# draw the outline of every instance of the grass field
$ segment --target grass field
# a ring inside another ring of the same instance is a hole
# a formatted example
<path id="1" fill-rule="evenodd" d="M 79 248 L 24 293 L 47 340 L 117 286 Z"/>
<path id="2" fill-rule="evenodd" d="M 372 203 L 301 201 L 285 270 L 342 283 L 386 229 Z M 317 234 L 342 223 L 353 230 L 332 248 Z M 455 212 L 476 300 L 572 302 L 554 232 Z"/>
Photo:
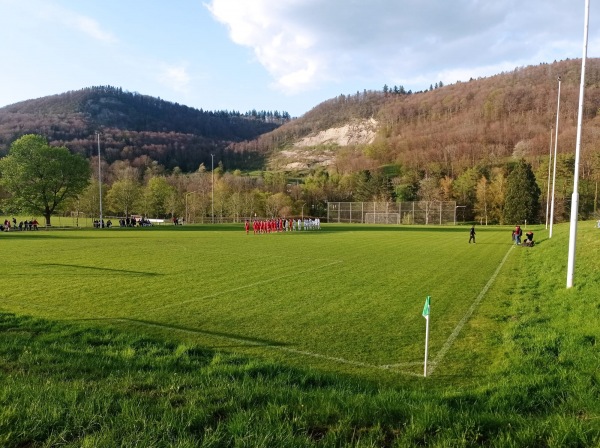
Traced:
<path id="1" fill-rule="evenodd" d="M 512 247 L 507 229 L 481 229 L 478 245 L 469 245 L 463 228 L 418 228 L 328 227 L 320 231 L 249 236 L 233 226 L 218 231 L 202 227 L 171 227 L 167 228 L 64 231 L 5 235 L 3 253 L 10 262 L 4 267 L 3 290 L 8 292 L 4 305 L 11 311 L 54 319 L 110 320 L 114 324 L 144 327 L 144 331 L 169 333 L 213 347 L 232 348 L 275 355 L 301 364 L 325 364 L 333 371 L 359 367 L 370 371 L 380 366 L 398 365 L 392 369 L 409 374 L 421 374 L 423 358 L 424 322 L 421 312 L 426 295 L 432 296 L 431 354 L 439 351 Z"/>
<path id="2" fill-rule="evenodd" d="M 129 416 L 134 433 L 156 446 L 263 446 L 284 445 L 441 446 L 592 446 L 600 442 L 597 327 L 600 311 L 597 250 L 599 236 L 589 223 L 583 223 L 575 289 L 564 289 L 567 227 L 558 225 L 552 241 L 542 228 L 535 229 L 538 245 L 532 249 L 512 246 L 507 227 L 478 227 L 477 245 L 469 244 L 467 227 L 407 227 L 326 225 L 322 231 L 248 236 L 237 226 L 168 226 L 156 228 L 17 232 L 0 235 L 3 259 L 1 312 L 5 312 L 3 360 L 24 376 L 9 374 L 13 387 L 1 389 L 0 403 L 35 396 L 18 378 L 36 378 L 65 386 L 59 370 L 71 371 L 70 355 L 83 372 L 68 384 L 76 392 L 98 375 L 108 382 L 98 389 L 109 403 L 138 372 L 147 372 L 138 382 L 148 385 L 148 377 L 168 375 L 151 381 L 151 390 L 186 385 L 182 408 L 190 413 L 200 399 L 210 410 L 201 425 L 190 420 L 170 421 L 171 435 L 163 440 L 155 419 L 163 411 L 160 399 L 151 400 L 141 391 L 148 418 Z M 86 420 L 65 436 L 76 447 L 92 432 L 89 446 L 104 446 L 102 440 L 120 440 L 132 429 L 115 423 L 104 432 Z M 432 296 L 429 379 L 422 379 L 425 322 L 420 313 L 426 296 Z M 50 435 L 64 433 L 74 417 L 68 413 L 47 426 L 31 446 L 55 443 Z M 4 428 L 17 414 L 0 414 L 0 432 L 10 447 L 27 440 Z M 230 408 L 221 404 L 237 398 L 255 403 Z M 212 366 L 211 388 L 206 385 L 206 362 Z M 252 402 L 257 386 L 266 397 Z M 108 419 L 106 408 L 89 413 Z M 190 380 L 190 369 L 205 372 Z M 99 356 L 95 366 L 84 354 Z M 179 370 L 182 354 L 187 357 L 183 371 Z M 138 427 L 145 420 L 147 431 Z"/>

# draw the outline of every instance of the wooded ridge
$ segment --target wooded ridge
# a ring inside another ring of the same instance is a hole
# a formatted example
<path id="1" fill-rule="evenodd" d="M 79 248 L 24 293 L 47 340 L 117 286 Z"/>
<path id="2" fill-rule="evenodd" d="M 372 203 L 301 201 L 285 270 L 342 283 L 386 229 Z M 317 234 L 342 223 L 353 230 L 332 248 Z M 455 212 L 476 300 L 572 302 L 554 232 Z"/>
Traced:
<path id="1" fill-rule="evenodd" d="M 288 112 L 270 111 L 249 111 L 244 114 L 234 111 L 205 111 L 108 86 L 99 86 L 21 102 L 0 109 L 0 155 L 6 154 L 10 143 L 25 134 L 39 134 L 44 136 L 54 145 L 65 145 L 72 151 L 90 157 L 95 151 L 96 132 L 101 132 L 106 160 L 111 163 L 117 160 L 127 160 L 132 162 L 141 157 L 149 158 L 170 169 L 177 167 L 184 171 L 195 171 L 200 164 L 209 161 L 211 153 L 217 153 L 222 160 L 233 166 L 249 164 L 261 166 L 260 158 L 230 152 L 226 148 L 230 142 L 252 139 L 279 126 L 290 119 Z"/>

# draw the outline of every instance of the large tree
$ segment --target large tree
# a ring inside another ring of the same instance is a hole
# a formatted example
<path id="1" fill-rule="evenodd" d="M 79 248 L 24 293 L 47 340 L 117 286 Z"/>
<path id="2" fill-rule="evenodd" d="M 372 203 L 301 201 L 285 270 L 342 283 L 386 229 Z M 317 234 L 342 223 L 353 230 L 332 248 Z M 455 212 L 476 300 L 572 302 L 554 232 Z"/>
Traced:
<path id="1" fill-rule="evenodd" d="M 166 217 L 168 213 L 168 204 L 169 198 L 174 194 L 174 188 L 170 186 L 164 177 L 152 177 L 148 182 L 144 192 L 144 211 L 147 216 L 151 216 L 159 218 L 162 217 Z"/>
<path id="2" fill-rule="evenodd" d="M 10 203 L 20 210 L 43 215 L 47 226 L 50 225 L 51 216 L 61 204 L 70 198 L 76 197 L 88 184 L 90 180 L 90 168 L 88 162 L 79 155 L 71 154 L 66 147 L 57 147 L 49 146 L 45 138 L 38 135 L 28 134 L 13 142 L 8 155 L 0 160 L 0 183 L 11 193 Z"/>
<path id="3" fill-rule="evenodd" d="M 115 181 L 107 194 L 107 200 L 112 210 L 120 215 L 123 214 L 126 218 L 132 213 L 142 194 L 142 188 L 136 180 L 129 178 L 127 178 Z"/>
<path id="4" fill-rule="evenodd" d="M 527 221 L 531 223 L 537 222 L 539 215 L 539 203 L 540 191 L 530 164 L 521 159 L 516 165 L 509 175 L 507 179 L 504 210 L 504 223 L 509 224 L 521 224 Z"/>

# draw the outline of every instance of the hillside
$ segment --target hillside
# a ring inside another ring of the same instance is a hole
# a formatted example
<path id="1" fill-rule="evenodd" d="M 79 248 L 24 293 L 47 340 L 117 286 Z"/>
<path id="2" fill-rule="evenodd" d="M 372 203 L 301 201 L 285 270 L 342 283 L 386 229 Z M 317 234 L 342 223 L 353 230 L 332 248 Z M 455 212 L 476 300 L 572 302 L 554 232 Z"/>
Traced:
<path id="1" fill-rule="evenodd" d="M 72 150 L 88 157 L 95 153 L 96 131 L 101 130 L 103 145 L 106 149 L 106 160 L 110 163 L 120 159 L 133 161 L 137 158 L 146 156 L 170 169 L 177 166 L 184 171 L 193 171 L 202 163 L 209 164 L 211 152 L 219 154 L 219 159 L 233 167 L 261 164 L 261 159 L 244 153 L 235 153 L 226 149 L 230 143 L 255 138 L 261 134 L 273 130 L 290 118 L 287 113 L 253 111 L 243 115 L 238 112 L 221 111 L 215 112 L 201 110 L 108 86 L 89 88 L 17 103 L 0 109 L 0 155 L 5 154 L 11 142 L 24 134 L 35 133 L 48 137 L 52 144 L 64 144 Z"/>
<path id="2" fill-rule="evenodd" d="M 338 172 L 345 173 L 355 171 L 358 164 L 368 169 L 388 164 L 399 164 L 405 168 L 435 175 L 456 177 L 469 168 L 483 164 L 492 166 L 504 162 L 513 156 L 524 157 L 537 167 L 541 157 L 547 156 L 550 140 L 550 131 L 555 122 L 557 101 L 557 76 L 562 76 L 558 153 L 571 153 L 574 147 L 577 115 L 581 60 L 569 60 L 549 64 L 517 68 L 513 71 L 486 78 L 455 83 L 424 92 L 396 94 L 382 91 L 370 91 L 358 92 L 354 95 L 341 95 L 317 106 L 305 115 L 251 141 L 232 144 L 232 148 L 241 151 L 255 149 L 271 157 L 275 166 L 286 166 L 276 161 L 287 158 L 301 146 L 304 159 L 308 160 L 306 145 L 301 145 L 302 141 L 312 140 L 313 166 L 323 164 Z M 598 152 L 597 134 L 600 128 L 597 116 L 600 105 L 600 59 L 590 59 L 587 63 L 583 143 L 587 156 Z M 364 123 L 368 120 L 376 125 L 376 138 L 344 145 L 329 138 L 319 138 L 324 132 L 355 123 Z"/>
<path id="3" fill-rule="evenodd" d="M 170 170 L 177 166 L 185 172 L 194 171 L 201 163 L 210 164 L 210 153 L 217 154 L 227 169 L 239 168 L 243 170 L 262 168 L 305 173 L 320 165 L 341 174 L 393 164 L 428 175 L 457 177 L 467 169 L 479 165 L 498 165 L 514 156 L 524 157 L 536 167 L 548 151 L 550 132 L 555 123 L 557 98 L 557 75 L 562 77 L 558 152 L 571 153 L 575 140 L 581 60 L 567 60 L 559 62 L 519 68 L 493 76 L 434 88 L 424 92 L 364 91 L 349 95 L 340 95 L 318 105 L 298 119 L 292 120 L 286 112 L 209 112 L 112 87 L 94 87 L 22 102 L 0 109 L 0 155 L 5 154 L 11 141 L 26 133 L 37 133 L 47 136 L 53 144 L 64 144 L 72 150 L 89 157 L 95 153 L 95 132 L 100 129 L 108 163 L 127 159 L 135 165 L 155 161 Z M 583 145 L 588 156 L 597 153 L 597 113 L 600 106 L 600 59 L 589 59 L 587 66 Z"/>

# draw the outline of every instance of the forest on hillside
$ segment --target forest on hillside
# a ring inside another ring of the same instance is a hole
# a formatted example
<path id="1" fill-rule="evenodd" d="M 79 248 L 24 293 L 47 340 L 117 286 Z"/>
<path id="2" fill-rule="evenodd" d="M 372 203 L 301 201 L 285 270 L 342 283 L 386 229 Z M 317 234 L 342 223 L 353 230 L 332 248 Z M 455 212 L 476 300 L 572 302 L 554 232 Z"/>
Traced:
<path id="1" fill-rule="evenodd" d="M 341 95 L 317 106 L 304 116 L 254 140 L 231 144 L 237 150 L 249 150 L 261 152 L 268 156 L 293 148 L 296 139 L 357 119 L 373 118 L 378 121 L 379 133 L 374 143 L 338 148 L 335 159 L 326 168 L 315 166 L 314 170 L 325 170 L 336 186 L 329 188 L 328 200 L 358 200 L 353 179 L 362 171 L 385 176 L 393 186 L 391 200 L 413 200 L 425 197 L 440 200 L 455 200 L 469 208 L 473 219 L 484 220 L 476 200 L 478 183 L 481 189 L 491 185 L 497 189 L 498 204 L 492 222 L 500 222 L 502 198 L 502 187 L 515 163 L 521 158 L 531 165 L 542 193 L 542 200 L 546 202 L 550 151 L 555 145 L 558 153 L 556 192 L 559 219 L 567 219 L 572 188 L 581 60 L 568 60 L 519 68 L 493 76 L 444 86 L 437 84 L 424 92 L 413 93 L 387 89 L 358 92 L 352 95 Z M 600 143 L 597 137 L 600 130 L 600 59 L 587 60 L 580 175 L 582 179 L 582 217 L 590 217 L 596 212 L 598 201 L 597 187 L 600 176 Z M 561 84 L 558 142 L 551 142 L 555 132 L 559 75 Z M 317 146 L 310 148 L 316 152 L 333 149 L 328 143 L 325 148 Z"/>
<path id="2" fill-rule="evenodd" d="M 291 119 L 287 112 L 254 110 L 243 113 L 236 111 L 206 111 L 109 86 L 97 86 L 17 103 L 0 109 L 0 155 L 6 154 L 10 143 L 25 134 L 43 135 L 55 146 L 65 145 L 72 151 L 89 158 L 96 150 L 96 133 L 101 132 L 102 146 L 110 163 L 119 160 L 128 160 L 135 164 L 140 164 L 139 158 L 149 158 L 170 170 L 176 168 L 188 172 L 194 170 L 211 159 L 210 154 L 217 154 L 232 167 L 254 166 L 259 168 L 263 162 L 262 156 L 228 149 L 229 143 L 253 138 L 272 130 Z"/>

